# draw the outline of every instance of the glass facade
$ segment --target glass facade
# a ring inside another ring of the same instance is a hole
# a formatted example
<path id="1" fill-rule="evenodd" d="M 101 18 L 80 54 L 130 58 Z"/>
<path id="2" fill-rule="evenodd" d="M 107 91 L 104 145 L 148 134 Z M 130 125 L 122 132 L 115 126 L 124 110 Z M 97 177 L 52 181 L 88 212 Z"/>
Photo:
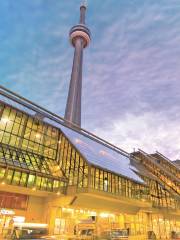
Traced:
<path id="1" fill-rule="evenodd" d="M 60 168 L 62 169 L 66 176 L 69 180 L 69 185 L 75 185 L 78 187 L 88 187 L 88 165 L 86 162 L 79 153 L 75 150 L 71 144 L 63 134 L 61 134 L 60 139 L 60 145 L 59 158 Z"/>
<path id="2" fill-rule="evenodd" d="M 131 239 L 138 239 L 142 240 L 149 239 L 171 239 L 172 232 L 178 231 L 180 226 L 177 219 L 173 219 L 166 216 L 166 217 L 161 214 L 152 214 L 140 211 L 136 214 L 128 214 L 120 213 L 104 212 L 96 210 L 72 208 L 62 208 L 60 207 L 55 209 L 55 215 L 54 234 L 69 234 L 73 235 L 75 229 L 77 234 L 84 229 L 93 229 L 94 236 L 95 235 L 101 236 L 101 233 L 114 230 L 115 229 L 127 229 L 129 233 Z M 149 238 L 154 236 L 155 234 L 156 238 Z"/>
<path id="3" fill-rule="evenodd" d="M 150 214 L 148 215 L 149 229 L 151 229 L 156 235 L 157 239 L 173 239 L 172 237 L 173 233 L 178 232 L 179 232 L 180 226 L 180 225 L 179 221 L 175 218 L 171 218 L 167 216 L 165 216 L 161 214 Z"/>
<path id="4" fill-rule="evenodd" d="M 165 187 L 164 187 L 156 181 L 151 180 L 147 180 L 149 183 L 150 187 L 150 197 L 154 207 L 163 207 L 171 209 L 179 209 L 178 202 L 173 196 L 173 195 L 168 192 Z"/>
<path id="5" fill-rule="evenodd" d="M 2 103 L 0 105 L 0 154 L 0 179 L 2 184 L 10 184 L 18 186 L 28 187 L 40 190 L 54 192 L 64 192 L 67 184 L 64 175 L 60 169 L 56 159 L 59 145 L 59 131 L 55 128 L 47 124 L 45 124 L 35 116 L 30 116 Z"/>
<path id="6" fill-rule="evenodd" d="M 171 190 L 179 195 L 180 193 L 180 188 L 179 183 L 175 181 L 167 174 L 161 169 L 158 169 L 158 167 L 152 163 L 148 162 L 145 160 L 141 163 L 143 163 L 145 167 L 149 170 L 156 176 L 164 183 L 165 183 L 167 189 Z"/>
<path id="7" fill-rule="evenodd" d="M 80 154 L 74 149 L 72 145 L 65 136 L 61 133 L 60 140 L 60 149 L 59 158 L 60 166 L 66 176 L 69 180 L 69 185 L 74 185 L 78 188 L 90 188 L 126 197 L 130 198 L 143 199 L 143 200 L 148 198 L 148 187 L 142 184 L 139 184 L 128 179 L 117 175 L 110 172 L 105 171 L 97 167 L 89 166 Z"/>
<path id="8" fill-rule="evenodd" d="M 147 185 L 139 184 L 128 179 L 103 170 L 98 168 L 92 167 L 91 166 L 90 183 L 90 187 L 101 191 L 108 192 L 113 194 L 122 196 L 130 198 L 142 199 L 143 200 L 148 199 L 149 193 Z"/>
<path id="9" fill-rule="evenodd" d="M 157 166 L 157 164 L 150 156 L 146 156 L 146 155 L 142 153 L 138 153 L 139 156 L 138 157 L 140 160 L 142 165 L 145 166 L 146 169 L 158 178 L 161 183 L 170 191 L 177 195 L 178 197 L 180 194 L 180 182 L 178 178 L 176 178 L 176 176 L 171 173 L 171 170 L 166 169 L 171 167 L 167 164 L 166 168 L 163 167 L 159 164 Z"/>
<path id="10" fill-rule="evenodd" d="M 175 174 L 173 177 L 170 177 L 171 171 L 169 171 L 169 175 L 167 172 L 170 165 L 168 162 L 166 168 L 165 167 L 164 171 L 162 166 L 158 167 L 156 162 L 155 164 L 154 159 L 150 159 L 150 157 L 140 152 L 139 152 L 131 154 L 136 158 L 140 165 L 144 166 L 146 170 L 152 174 L 153 178 L 148 178 L 141 175 L 141 176 L 146 182 L 149 187 L 151 196 L 151 200 L 154 206 L 161 206 L 169 208 L 173 208 L 175 209 L 180 208 L 180 204 L 178 199 L 180 194 L 180 190 L 179 179 L 177 179 Z M 176 168 L 176 173 L 179 172 L 178 168 L 177 170 Z"/>
<path id="11" fill-rule="evenodd" d="M 58 146 L 59 133 L 58 129 L 44 123 L 40 120 L 38 115 L 30 116 L 2 103 L 0 105 L 0 118 L 1 116 L 0 125 L 0 142 L 8 145 L 32 152 L 51 159 L 56 159 L 56 157 Z"/>
<path id="12" fill-rule="evenodd" d="M 67 194 L 66 190 L 68 186 L 74 186 L 77 194 L 94 190 L 93 194 L 98 194 L 101 192 L 107 193 L 107 197 L 115 196 L 121 199 L 126 198 L 128 202 L 134 202 L 128 200 L 133 199 L 139 200 L 139 207 L 145 201 L 147 202 L 159 211 L 163 208 L 167 210 L 174 211 L 179 208 L 179 201 L 175 198 L 174 193 L 178 193 L 179 189 L 178 183 L 163 171 L 161 167 L 159 170 L 153 162 L 148 161 L 145 157 L 139 158 L 140 163 L 156 178 L 145 176 L 139 171 L 138 176 L 144 180 L 144 184 L 121 175 L 104 169 L 94 164 L 88 162 L 84 157 L 82 147 L 82 152 L 78 150 L 64 132 L 59 129 L 44 122 L 42 117 L 38 114 L 29 115 L 2 102 L 0 105 L 0 181 L 1 185 L 11 185 L 25 187 L 35 190 L 50 192 Z M 120 213 L 103 213 L 98 210 L 94 216 L 96 210 L 92 209 L 64 209 L 59 207 L 61 214 L 53 218 L 55 225 L 61 224 L 61 228 L 54 226 L 56 230 L 61 232 L 63 225 L 64 231 L 72 234 L 77 223 L 83 221 L 77 226 L 80 228 L 84 226 L 83 220 L 91 218 L 96 224 L 95 228 L 100 232 L 111 228 L 112 226 L 122 228 L 130 229 L 131 236 L 146 236 L 148 231 L 153 231 L 158 236 L 169 237 L 171 232 L 179 228 L 177 221 L 167 217 L 162 214 L 151 214 L 147 212 L 139 212 L 135 215 Z M 26 210 L 28 202 L 27 196 L 8 193 L 0 194 L 0 208 L 21 209 Z M 174 173 L 178 174 L 177 169 Z M 19 199 L 15 202 L 13 199 Z M 49 213 L 52 210 L 48 209 Z M 166 165 L 166 172 L 168 167 Z"/>
<path id="13" fill-rule="evenodd" d="M 166 157 L 159 153 L 154 153 L 156 154 L 151 154 L 151 155 L 155 160 L 158 164 L 159 164 L 170 173 L 172 174 L 179 179 L 180 177 L 180 172 L 174 164 L 170 162 L 170 160 L 166 158 Z"/>
<path id="14" fill-rule="evenodd" d="M 160 184 L 151 179 L 144 178 L 146 184 L 141 184 L 119 175 L 104 170 L 98 167 L 88 164 L 82 155 L 73 145 L 65 135 L 59 129 L 48 124 L 42 121 L 44 119 L 39 114 L 29 115 L 1 102 L 0 107 L 0 169 L 1 167 L 0 176 L 1 182 L 14 185 L 33 188 L 40 190 L 54 192 L 64 189 L 67 185 L 67 180 L 69 186 L 75 186 L 79 188 L 93 189 L 129 198 L 136 199 L 147 200 L 151 201 L 154 206 L 162 206 L 170 208 L 178 208 L 178 203 L 165 188 Z M 152 165 L 143 160 L 142 163 L 152 172 L 158 177 L 166 182 L 166 178 Z M 175 183 L 171 181 L 171 186 L 177 187 Z"/>

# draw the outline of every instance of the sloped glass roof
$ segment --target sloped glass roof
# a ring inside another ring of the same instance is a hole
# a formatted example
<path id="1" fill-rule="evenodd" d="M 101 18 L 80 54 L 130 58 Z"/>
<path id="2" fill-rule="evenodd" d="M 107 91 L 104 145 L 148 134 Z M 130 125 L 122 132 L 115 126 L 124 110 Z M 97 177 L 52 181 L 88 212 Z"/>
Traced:
<path id="1" fill-rule="evenodd" d="M 28 152 L 18 149 L 2 144 L 0 144 L 0 165 L 2 164 L 6 166 L 16 167 L 33 172 L 37 174 L 42 174 L 48 177 L 55 178 L 55 179 L 64 178 L 63 174 L 60 169 L 57 163 L 53 160 L 49 158 L 41 156 L 40 155 Z"/>
<path id="2" fill-rule="evenodd" d="M 69 128 L 62 126 L 61 125 L 61 130 L 64 134 L 69 140 L 79 151 L 89 163 L 110 171 L 115 173 L 129 178 L 135 181 L 142 183 L 144 183 L 144 181 L 132 170 L 130 162 L 130 158 L 122 153 L 118 152 L 114 150 L 109 147 L 102 144 L 85 136 L 79 132 L 73 130 Z"/>
<path id="3" fill-rule="evenodd" d="M 37 112 L 43 116 L 43 121 L 61 129 L 66 136 L 69 140 L 80 152 L 88 162 L 92 164 L 100 167 L 120 175 L 122 175 L 140 183 L 145 183 L 131 168 L 130 161 L 129 157 L 119 151 L 119 152 L 108 146 L 106 146 L 102 143 L 98 142 L 96 139 L 92 139 L 84 135 L 69 128 L 63 126 L 65 120 L 58 116 L 29 101 L 1 86 L 0 87 L 0 100 L 13 106 L 23 111 L 32 116 Z M 33 162 L 28 167 L 26 163 L 16 163 L 16 160 L 8 163 L 13 165 L 21 164 L 21 168 L 34 168 L 34 171 L 38 172 L 38 166 L 35 167 L 36 163 L 33 167 Z M 44 171 L 45 171 L 51 175 L 52 173 L 44 167 Z M 35 158 L 32 156 L 27 156 L 23 159 L 29 158 Z M 39 156 L 35 156 L 36 160 Z M 40 171 L 42 174 L 42 167 Z M 49 161 L 51 159 L 45 159 Z M 6 156 L 6 161 L 8 161 L 7 158 Z"/>

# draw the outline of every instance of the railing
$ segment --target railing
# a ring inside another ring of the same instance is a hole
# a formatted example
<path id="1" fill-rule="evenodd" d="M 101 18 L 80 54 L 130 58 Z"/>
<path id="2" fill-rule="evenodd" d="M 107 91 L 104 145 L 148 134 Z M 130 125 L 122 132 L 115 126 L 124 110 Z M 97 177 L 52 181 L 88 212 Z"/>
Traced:
<path id="1" fill-rule="evenodd" d="M 156 152 L 156 153 L 151 155 L 154 157 L 156 157 L 154 158 L 158 160 L 161 161 L 157 163 L 159 163 L 168 171 L 172 172 L 170 173 L 172 174 L 178 178 L 180 178 L 180 169 L 177 167 L 179 166 L 177 166 L 166 157 L 157 151 Z"/>
<path id="2" fill-rule="evenodd" d="M 90 191 L 91 193 L 91 191 L 100 193 L 104 194 L 103 193 L 112 197 L 114 196 L 116 197 L 120 197 L 128 199 L 137 200 L 144 202 L 147 202 L 151 203 L 151 200 L 149 199 L 149 195 L 146 195 L 140 192 L 137 192 L 139 193 L 132 195 L 134 194 L 130 195 L 126 195 L 124 191 L 124 193 L 118 192 L 110 192 L 98 189 L 96 189 L 92 187 L 81 187 L 83 188 L 77 187 L 76 189 L 77 193 L 86 193 Z"/>
<path id="3" fill-rule="evenodd" d="M 154 201 L 152 201 L 152 206 L 156 208 L 167 209 L 170 211 L 173 210 L 171 211 L 175 211 L 179 209 L 180 209 L 178 205 L 179 204 L 172 205 L 174 206 L 170 205 L 164 205 L 160 203 L 158 203 Z"/>

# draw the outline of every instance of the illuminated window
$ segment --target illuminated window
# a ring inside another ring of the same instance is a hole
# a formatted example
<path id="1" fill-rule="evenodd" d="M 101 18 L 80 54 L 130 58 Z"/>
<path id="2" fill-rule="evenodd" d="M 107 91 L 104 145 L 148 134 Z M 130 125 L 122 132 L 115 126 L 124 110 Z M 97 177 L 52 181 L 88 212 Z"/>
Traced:
<path id="1" fill-rule="evenodd" d="M 9 185 L 11 183 L 14 171 L 9 169 L 7 173 L 7 175 L 6 180 Z"/>
<path id="2" fill-rule="evenodd" d="M 106 176 L 104 179 L 104 191 L 108 191 L 108 180 Z"/>
<path id="3" fill-rule="evenodd" d="M 21 186 L 26 186 L 27 182 L 27 175 L 28 177 L 27 173 L 22 173 L 20 183 Z"/>
<path id="4" fill-rule="evenodd" d="M 0 179 L 3 179 L 5 175 L 5 169 L 4 168 L 0 168 Z"/>
<path id="5" fill-rule="evenodd" d="M 31 187 L 34 185 L 35 179 L 35 175 L 30 174 L 28 178 L 28 186 Z"/>
<path id="6" fill-rule="evenodd" d="M 20 179 L 21 173 L 17 171 L 15 171 L 13 177 L 12 183 L 16 185 L 18 185 L 20 181 Z"/>

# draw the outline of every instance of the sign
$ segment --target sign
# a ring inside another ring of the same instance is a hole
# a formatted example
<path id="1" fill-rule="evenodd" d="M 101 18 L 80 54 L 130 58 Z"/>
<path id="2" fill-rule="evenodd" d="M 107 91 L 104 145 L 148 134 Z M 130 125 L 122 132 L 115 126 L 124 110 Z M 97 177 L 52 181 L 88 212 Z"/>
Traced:
<path id="1" fill-rule="evenodd" d="M 0 214 L 5 215 L 14 215 L 16 213 L 12 210 L 5 209 L 1 209 L 0 212 Z"/>

